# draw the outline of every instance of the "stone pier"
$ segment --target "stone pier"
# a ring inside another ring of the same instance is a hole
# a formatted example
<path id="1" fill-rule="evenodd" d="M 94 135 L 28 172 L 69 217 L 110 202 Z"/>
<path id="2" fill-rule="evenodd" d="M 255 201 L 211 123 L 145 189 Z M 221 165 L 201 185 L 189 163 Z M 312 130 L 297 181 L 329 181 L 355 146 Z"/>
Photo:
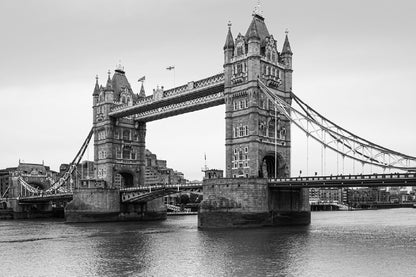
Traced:
<path id="1" fill-rule="evenodd" d="M 120 195 L 120 191 L 117 189 L 105 188 L 82 188 L 74 191 L 73 200 L 65 207 L 65 218 L 67 223 L 88 222 L 123 221 L 144 220 L 151 220 L 166 219 L 166 209 L 162 198 L 145 203 L 136 203 L 126 204 L 121 202 Z"/>
<path id="2" fill-rule="evenodd" d="M 214 179 L 204 180 L 203 185 L 204 200 L 201 204 L 198 216 L 198 228 L 230 228 L 253 227 L 270 226 L 293 225 L 306 225 L 310 224 L 310 208 L 307 189 L 275 190 L 268 189 L 267 179 L 253 178 L 224 178 L 222 179 Z"/>

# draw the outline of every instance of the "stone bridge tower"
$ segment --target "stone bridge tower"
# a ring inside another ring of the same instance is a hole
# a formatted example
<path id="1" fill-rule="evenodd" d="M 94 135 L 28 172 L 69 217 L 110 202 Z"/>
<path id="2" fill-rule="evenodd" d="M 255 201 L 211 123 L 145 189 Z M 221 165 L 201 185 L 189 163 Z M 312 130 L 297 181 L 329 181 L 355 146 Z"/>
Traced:
<path id="1" fill-rule="evenodd" d="M 144 185 L 145 171 L 145 143 L 146 125 L 142 122 L 135 122 L 133 117 L 128 117 L 116 119 L 109 116 L 109 112 L 120 107 L 133 106 L 138 100 L 144 96 L 143 86 L 140 94 L 134 94 L 130 85 L 125 75 L 124 68 L 119 65 L 111 79 L 109 71 L 107 83 L 105 87 L 99 86 L 97 79 L 93 95 L 93 117 L 94 139 L 94 160 L 96 171 L 96 178 L 105 180 L 109 188 L 120 188 Z"/>
<path id="2" fill-rule="evenodd" d="M 236 227 L 286 225 L 306 225 L 310 223 L 310 210 L 308 189 L 273 189 L 269 187 L 267 178 L 290 176 L 291 137 L 290 121 L 276 111 L 273 99 L 268 99 L 266 95 L 259 87 L 258 80 L 262 81 L 272 92 L 291 105 L 292 75 L 292 53 L 287 34 L 281 52 L 277 51 L 276 41 L 268 31 L 263 17 L 255 12 L 250 25 L 245 35 L 238 34 L 234 41 L 230 24 L 224 47 L 224 87 L 226 110 L 226 178 L 204 180 L 203 185 L 204 200 L 201 202 L 198 217 L 198 228 Z"/>
<path id="3" fill-rule="evenodd" d="M 290 94 L 292 87 L 292 53 L 287 35 L 285 39 L 282 51 L 277 51 L 277 43 L 273 36 L 269 33 L 262 15 L 254 13 L 250 26 L 244 36 L 240 33 L 233 39 L 230 23 L 224 47 L 224 61 L 226 112 L 226 178 L 252 177 L 269 178 L 290 176 L 290 122 L 282 115 L 275 111 L 274 102 L 268 99 L 259 88 L 257 80 L 259 79 L 264 83 L 274 92 L 286 101 L 291 104 Z"/>

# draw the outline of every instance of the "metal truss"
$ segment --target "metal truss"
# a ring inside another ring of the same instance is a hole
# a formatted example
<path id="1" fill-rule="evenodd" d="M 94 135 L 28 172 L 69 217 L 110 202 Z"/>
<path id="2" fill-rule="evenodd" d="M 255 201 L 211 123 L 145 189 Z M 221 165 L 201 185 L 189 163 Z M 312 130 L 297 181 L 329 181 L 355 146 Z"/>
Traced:
<path id="1" fill-rule="evenodd" d="M 291 95 L 293 99 L 300 107 L 302 111 L 297 110 L 277 95 L 273 90 L 269 88 L 260 80 L 258 80 L 259 86 L 268 98 L 274 102 L 278 110 L 309 137 L 311 137 L 327 148 L 339 154 L 344 158 L 346 157 L 362 163 L 362 165 L 367 164 L 377 166 L 386 169 L 397 169 L 407 171 L 416 171 L 416 158 L 381 146 L 364 139 L 350 132 L 329 120 L 313 109 L 292 93 Z"/>
<path id="2" fill-rule="evenodd" d="M 71 163 L 70 162 L 69 168 L 60 179 L 50 186 L 45 192 L 46 193 L 51 193 L 55 192 L 66 193 L 71 191 L 73 187 L 69 186 L 63 186 L 69 181 L 71 181 L 70 177 L 71 178 L 73 174 L 81 160 L 85 152 L 92 137 L 93 133 L 93 128 L 92 128 L 89 133 L 83 144 L 75 157 Z"/>
<path id="3" fill-rule="evenodd" d="M 162 107 L 150 110 L 144 112 L 138 113 L 134 116 L 134 119 L 140 121 L 149 121 L 167 117 L 187 112 L 194 111 L 205 108 L 223 104 L 224 102 L 224 92 L 219 92 L 217 93 L 198 98 L 173 104 L 169 104 Z"/>
<path id="4" fill-rule="evenodd" d="M 21 195 L 27 195 L 27 191 L 29 194 L 30 195 L 39 194 L 40 192 L 40 190 L 32 186 L 25 181 L 22 176 L 18 176 L 17 179 L 18 184 L 21 186 Z M 23 189 L 24 187 L 24 191 Z"/>

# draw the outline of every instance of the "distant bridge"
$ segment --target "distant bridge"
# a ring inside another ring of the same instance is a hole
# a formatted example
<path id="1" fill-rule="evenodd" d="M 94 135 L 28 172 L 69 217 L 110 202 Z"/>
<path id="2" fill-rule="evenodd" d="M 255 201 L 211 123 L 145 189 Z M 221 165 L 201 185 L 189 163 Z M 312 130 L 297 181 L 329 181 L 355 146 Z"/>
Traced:
<path id="1" fill-rule="evenodd" d="M 391 174 L 343 175 L 329 176 L 319 176 L 297 177 L 272 179 L 268 179 L 268 185 L 270 189 L 285 188 L 311 188 L 334 187 L 338 188 L 345 187 L 389 187 L 416 186 L 416 173 L 393 173 Z M 198 194 L 202 194 L 202 183 L 189 183 L 187 184 L 164 184 L 149 186 L 133 187 L 120 189 L 121 198 L 123 203 L 133 203 L 146 202 L 175 193 L 186 191 Z M 64 200 L 71 200 L 73 194 L 66 192 L 59 192 L 50 194 L 34 194 L 21 197 L 18 197 L 19 203 L 25 204 Z"/>

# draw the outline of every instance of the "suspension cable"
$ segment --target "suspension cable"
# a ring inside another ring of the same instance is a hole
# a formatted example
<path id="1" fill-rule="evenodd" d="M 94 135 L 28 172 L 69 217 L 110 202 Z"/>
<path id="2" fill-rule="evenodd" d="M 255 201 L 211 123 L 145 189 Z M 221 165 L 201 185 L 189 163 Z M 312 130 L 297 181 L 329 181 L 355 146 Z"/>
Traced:
<path id="1" fill-rule="evenodd" d="M 327 127 L 322 124 L 312 116 L 307 116 L 294 108 L 288 103 L 277 95 L 277 93 L 272 91 L 258 78 L 258 85 L 268 98 L 273 100 L 277 99 L 279 111 L 283 114 L 293 123 L 303 131 L 308 133 L 313 138 L 320 143 L 325 145 L 333 151 L 341 154 L 353 160 L 375 165 L 381 167 L 390 167 L 402 170 L 407 170 L 412 171 L 416 169 L 416 158 L 407 155 L 403 156 L 398 156 L 396 151 L 391 152 L 386 148 L 381 147 L 364 140 L 345 131 L 340 127 L 331 122 L 332 125 Z M 308 132 L 304 126 L 303 127 L 304 122 L 309 122 L 313 128 L 317 128 L 322 132 L 328 133 L 333 139 L 331 142 L 323 142 L 322 137 L 316 136 L 314 130 Z M 396 155 L 393 163 L 387 163 L 379 159 L 382 153 L 387 153 L 391 155 Z M 414 167 L 408 167 L 402 164 L 406 158 L 415 163 Z M 344 152 L 340 152 L 340 150 L 330 144 L 343 143 Z M 313 109 L 308 106 L 305 108 L 300 104 L 305 113 L 310 114 L 309 110 L 317 114 Z M 378 153 L 374 156 L 370 155 L 368 148 L 372 148 L 378 150 Z M 331 121 L 321 116 L 320 119 L 325 120 L 326 123 Z M 345 153 L 345 146 L 349 150 Z"/>

